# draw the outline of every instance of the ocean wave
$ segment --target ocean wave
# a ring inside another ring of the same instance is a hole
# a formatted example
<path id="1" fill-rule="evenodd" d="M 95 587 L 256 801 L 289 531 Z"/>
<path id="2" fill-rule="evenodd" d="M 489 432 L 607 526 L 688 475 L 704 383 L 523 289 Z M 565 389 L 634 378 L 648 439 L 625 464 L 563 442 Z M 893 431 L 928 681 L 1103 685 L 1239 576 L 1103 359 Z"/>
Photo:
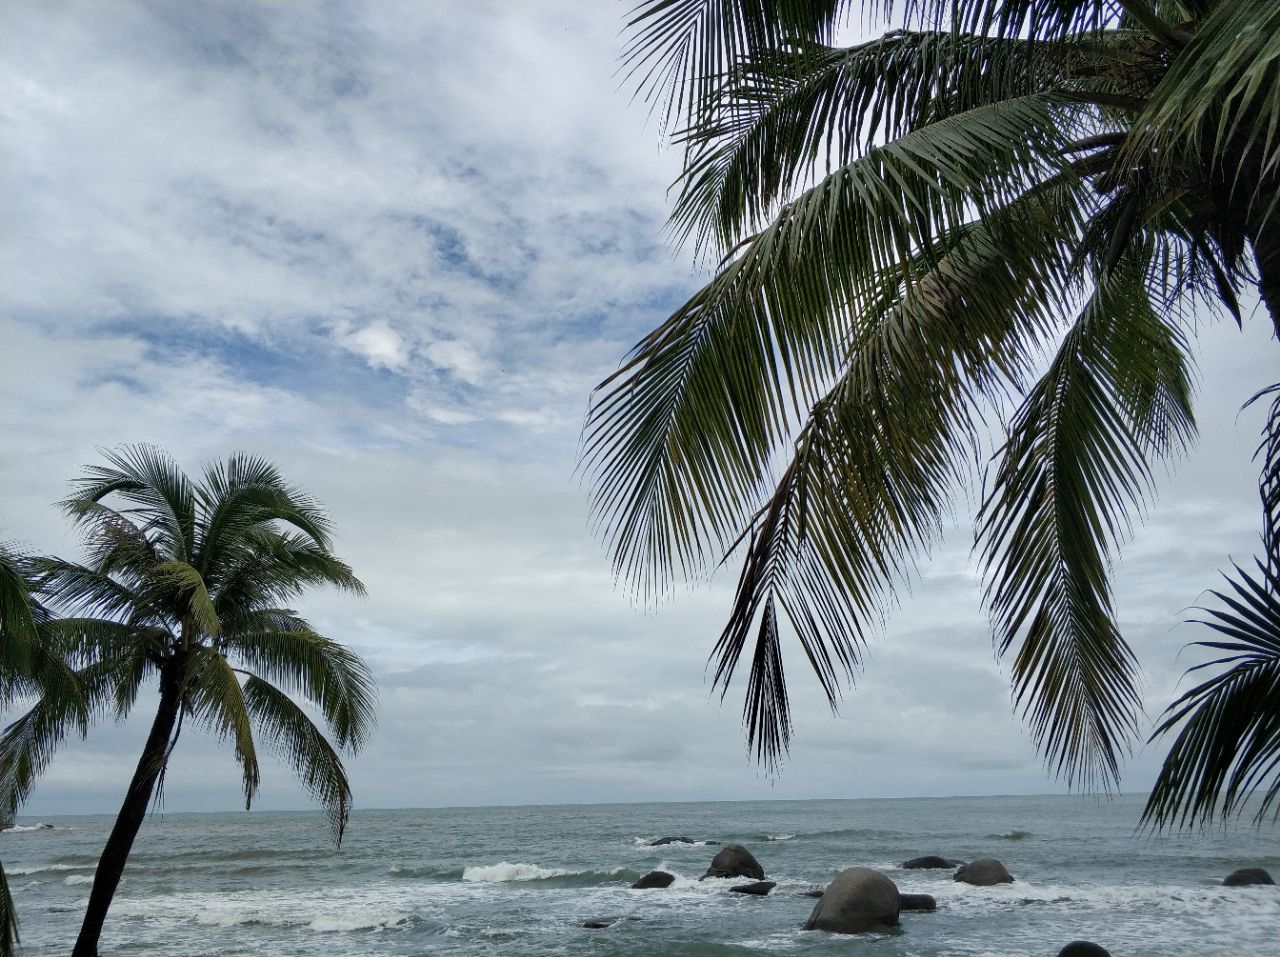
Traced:
<path id="1" fill-rule="evenodd" d="M 504 861 L 491 866 L 468 866 L 463 869 L 462 881 L 478 883 L 494 883 L 565 880 L 570 878 L 575 883 L 599 883 L 616 880 L 620 877 L 634 873 L 621 867 L 605 871 L 588 869 L 580 870 L 549 868 L 527 863 L 513 863 Z"/>
<path id="2" fill-rule="evenodd" d="M 54 825 L 41 822 L 31 825 L 14 825 L 0 830 L 0 833 L 20 833 L 64 829 L 66 828 L 55 828 Z"/>
<path id="3" fill-rule="evenodd" d="M 986 835 L 986 839 L 1016 841 L 1024 840 L 1033 836 L 1033 832 L 1022 830 L 1011 830 L 1004 833 L 999 833 Z"/>
<path id="4" fill-rule="evenodd" d="M 79 871 L 87 869 L 92 869 L 95 865 L 55 863 L 23 868 L 13 868 L 8 870 L 9 874 L 15 876 L 31 875 L 52 872 Z"/>
<path id="5" fill-rule="evenodd" d="M 761 840 L 772 842 L 777 842 L 793 840 L 797 835 L 790 833 L 781 833 L 772 835 L 768 834 L 761 835 Z"/>
<path id="6" fill-rule="evenodd" d="M 91 884 L 94 879 L 93 875 L 74 874 L 66 877 L 62 883 L 68 886 L 84 885 Z"/>

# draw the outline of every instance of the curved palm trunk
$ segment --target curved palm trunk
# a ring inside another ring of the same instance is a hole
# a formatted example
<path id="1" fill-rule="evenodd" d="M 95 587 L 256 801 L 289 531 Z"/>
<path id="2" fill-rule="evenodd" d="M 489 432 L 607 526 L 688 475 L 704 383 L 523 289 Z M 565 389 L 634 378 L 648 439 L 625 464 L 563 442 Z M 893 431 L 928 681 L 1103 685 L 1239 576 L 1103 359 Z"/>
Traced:
<path id="1" fill-rule="evenodd" d="M 166 764 L 168 750 L 177 722 L 181 698 L 181 660 L 175 656 L 161 668 L 160 701 L 151 729 L 122 806 L 102 853 L 92 887 L 84 920 L 71 957 L 98 957 L 98 944 L 106 917 L 136 837 L 144 819 L 158 780 Z"/>

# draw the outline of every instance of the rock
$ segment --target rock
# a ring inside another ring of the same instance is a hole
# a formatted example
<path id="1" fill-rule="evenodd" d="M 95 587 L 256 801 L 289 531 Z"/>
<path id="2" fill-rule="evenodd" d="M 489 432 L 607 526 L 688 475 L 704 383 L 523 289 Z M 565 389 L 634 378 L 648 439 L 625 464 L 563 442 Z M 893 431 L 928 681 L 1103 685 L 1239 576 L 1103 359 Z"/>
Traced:
<path id="1" fill-rule="evenodd" d="M 646 889 L 665 888 L 670 886 L 675 881 L 675 876 L 667 872 L 661 871 L 652 871 L 642 877 L 630 886 L 634 889 Z"/>
<path id="2" fill-rule="evenodd" d="M 765 880 L 765 874 L 760 864 L 746 848 L 739 844 L 731 843 L 723 847 L 714 857 L 709 868 L 703 877 L 747 877 L 758 881 Z"/>
<path id="3" fill-rule="evenodd" d="M 591 919 L 584 922 L 580 925 L 584 928 L 591 929 L 600 929 L 607 928 L 616 923 L 628 921 L 639 920 L 640 918 L 629 916 L 616 916 L 612 917 L 607 917 Z"/>
<path id="4" fill-rule="evenodd" d="M 768 894 L 777 884 L 772 881 L 758 881 L 748 884 L 734 886 L 730 888 L 731 892 L 751 895 L 764 896 Z"/>
<path id="5" fill-rule="evenodd" d="M 691 845 L 696 843 L 688 837 L 680 836 L 671 836 L 669 837 L 664 837 L 648 842 L 647 846 L 653 847 L 664 846 L 672 844 L 687 844 Z"/>
<path id="6" fill-rule="evenodd" d="M 1239 868 L 1223 879 L 1222 885 L 1227 886 L 1275 885 L 1275 882 L 1267 870 L 1257 867 Z"/>
<path id="7" fill-rule="evenodd" d="M 934 911 L 937 907 L 936 899 L 932 896 L 927 894 L 919 894 L 899 893 L 900 911 Z"/>
<path id="8" fill-rule="evenodd" d="M 1078 940 L 1069 943 L 1060 950 L 1057 957 L 1110 957 L 1109 951 L 1094 942 Z"/>
<path id="9" fill-rule="evenodd" d="M 904 869 L 951 869 L 963 865 L 964 861 L 945 858 L 935 855 L 926 855 L 903 862 L 900 866 Z"/>
<path id="10" fill-rule="evenodd" d="M 829 885 L 804 926 L 806 930 L 821 930 L 836 933 L 857 933 L 881 926 L 893 926 L 899 924 L 900 896 L 895 883 L 880 872 L 864 867 L 854 867 L 844 871 Z"/>
<path id="11" fill-rule="evenodd" d="M 799 896 L 814 898 L 820 898 L 824 896 L 824 889 L 818 888 L 814 888 L 801 892 Z"/>
<path id="12" fill-rule="evenodd" d="M 1000 861 L 988 858 L 979 859 L 959 867 L 954 876 L 954 880 L 978 886 L 990 886 L 1002 883 L 1010 883 L 1015 880 Z"/>
<path id="13" fill-rule="evenodd" d="M 714 840 L 707 840 L 702 842 L 705 846 L 720 846 L 721 842 Z"/>

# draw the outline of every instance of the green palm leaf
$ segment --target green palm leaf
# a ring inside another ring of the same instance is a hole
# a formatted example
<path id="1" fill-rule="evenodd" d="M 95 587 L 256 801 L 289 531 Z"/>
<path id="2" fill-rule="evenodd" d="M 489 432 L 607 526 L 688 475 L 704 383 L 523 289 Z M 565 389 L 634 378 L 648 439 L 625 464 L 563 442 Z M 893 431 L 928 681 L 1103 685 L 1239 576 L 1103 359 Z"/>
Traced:
<path id="1" fill-rule="evenodd" d="M 1210 617 L 1196 620 L 1224 636 L 1226 640 L 1193 642 L 1197 646 L 1225 653 L 1188 670 L 1187 675 L 1210 668 L 1223 669 L 1186 692 L 1166 710 L 1151 739 L 1178 732 L 1143 812 L 1143 822 L 1154 826 L 1201 824 L 1243 813 L 1250 799 L 1262 792 L 1253 820 L 1260 823 L 1280 802 L 1280 578 L 1274 569 L 1259 561 L 1254 576 L 1235 565 L 1235 578 L 1227 577 L 1229 590 L 1211 592 L 1224 607 L 1200 609 Z"/>
<path id="2" fill-rule="evenodd" d="M 696 575 L 706 547 L 726 548 L 760 505 L 768 456 L 836 372 L 847 344 L 848 316 L 879 294 L 885 273 L 899 270 L 927 244 L 970 219 L 975 191 L 993 208 L 1013 199 L 1051 169 L 1061 131 L 1050 96 L 1006 101 L 940 121 L 869 152 L 808 190 L 667 322 L 639 344 L 623 368 L 599 387 L 585 427 L 583 462 L 594 475 L 593 508 L 614 554 L 615 570 L 648 594 L 665 588 L 672 570 Z"/>
<path id="3" fill-rule="evenodd" d="M 336 843 L 340 844 L 349 818 L 352 796 L 345 770 L 338 754 L 303 711 L 283 693 L 260 678 L 250 676 L 244 686 L 245 703 L 257 727 L 259 736 L 270 744 L 292 766 L 311 795 L 326 810 Z"/>
<path id="4" fill-rule="evenodd" d="M 1135 732 L 1140 705 L 1135 660 L 1116 627 L 1107 569 L 1118 538 L 1123 536 L 1150 483 L 1149 455 L 1170 453 L 1190 439 L 1194 428 L 1182 337 L 1151 309 L 1143 274 L 1133 265 L 1101 283 L 1049 369 L 1029 395 L 1014 419 L 996 476 L 979 517 L 979 532 L 999 653 L 1021 642 L 1013 663 L 1014 696 L 1030 723 L 1033 737 L 1056 772 L 1071 782 L 1114 784 L 1118 780 L 1125 737 Z"/>

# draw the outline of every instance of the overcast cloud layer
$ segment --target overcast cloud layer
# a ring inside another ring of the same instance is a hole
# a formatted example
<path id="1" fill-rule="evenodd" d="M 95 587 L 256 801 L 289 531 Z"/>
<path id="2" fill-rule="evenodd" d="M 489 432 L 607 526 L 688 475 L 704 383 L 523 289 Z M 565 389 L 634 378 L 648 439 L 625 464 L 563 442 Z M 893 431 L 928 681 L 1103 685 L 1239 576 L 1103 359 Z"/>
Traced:
<path id="1" fill-rule="evenodd" d="M 300 606 L 321 630 L 364 653 L 378 673 L 383 715 L 373 745 L 349 765 L 359 806 L 1015 793 L 1055 790 L 1011 709 L 1006 676 L 994 659 L 964 525 L 950 534 L 870 655 L 868 670 L 834 719 L 791 650 L 798 739 L 781 779 L 771 783 L 746 758 L 735 693 L 723 706 L 710 696 L 702 667 L 727 611 L 736 569 L 646 615 L 613 586 L 606 557 L 588 531 L 585 496 L 572 472 L 588 393 L 630 346 L 699 284 L 688 258 L 664 245 L 665 190 L 678 168 L 615 75 L 623 4 L 10 3 L 0 5 L 0 537 L 73 556 L 77 543 L 51 505 L 98 447 L 149 441 L 170 450 L 190 471 L 237 448 L 266 455 L 331 509 L 338 548 L 370 588 L 365 601 L 318 594 Z M 1122 625 L 1145 665 L 1148 718 L 1168 704 L 1196 630 L 1179 622 L 1231 556 L 1244 561 L 1257 547 L 1256 411 L 1237 411 L 1276 368 L 1265 322 L 1202 329 L 1201 446 L 1177 469 L 1126 551 L 1116 584 Z M 33 815 L 116 808 L 145 730 L 107 724 L 60 754 L 28 807 Z M 240 803 L 231 753 L 189 733 L 165 785 L 168 810 L 231 809 Z M 261 807 L 306 807 L 306 796 L 282 765 L 265 770 Z M 1162 751 L 1138 747 L 1124 780 L 1127 791 L 1148 788 Z"/>

